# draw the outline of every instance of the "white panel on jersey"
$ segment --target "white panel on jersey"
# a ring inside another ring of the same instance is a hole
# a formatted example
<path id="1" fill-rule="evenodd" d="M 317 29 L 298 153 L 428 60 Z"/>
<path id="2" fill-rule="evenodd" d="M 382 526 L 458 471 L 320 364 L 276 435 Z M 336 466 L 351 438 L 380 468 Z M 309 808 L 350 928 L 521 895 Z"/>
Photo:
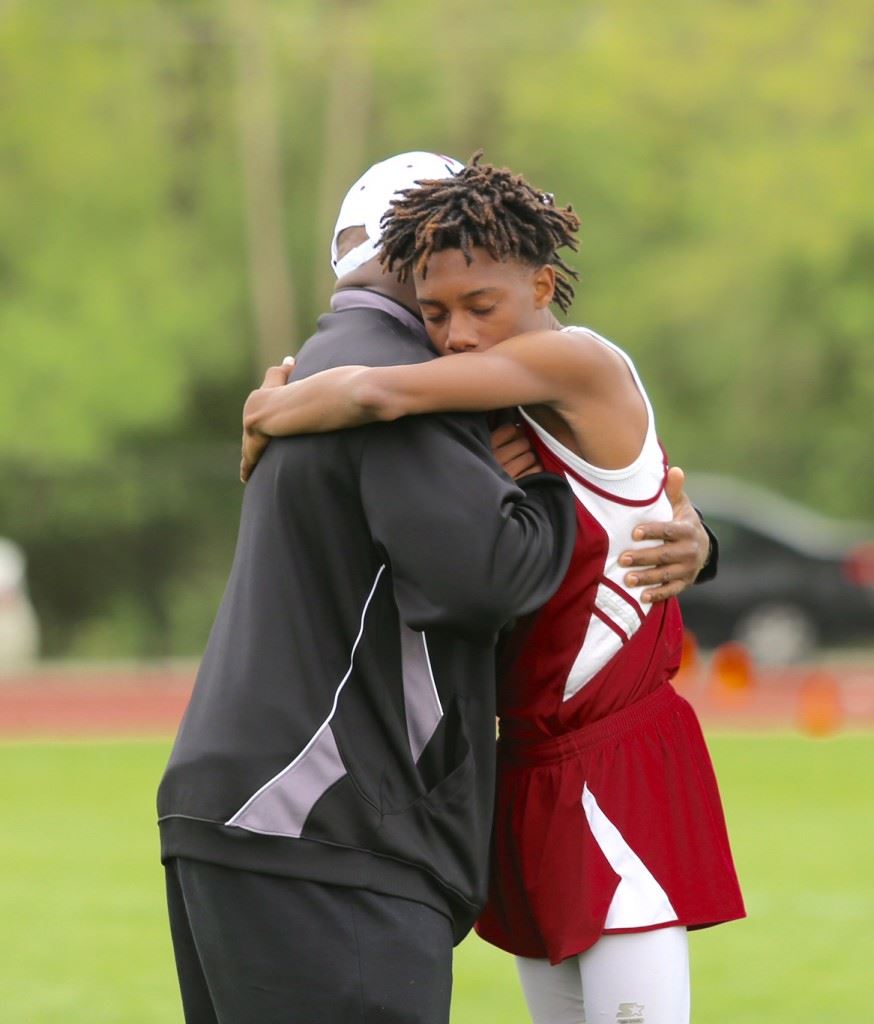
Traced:
<path id="1" fill-rule="evenodd" d="M 569 673 L 564 689 L 563 700 L 567 701 L 583 688 L 591 679 L 622 647 L 624 642 L 618 635 L 597 616 L 591 615 L 585 638 Z"/>
<path id="2" fill-rule="evenodd" d="M 632 541 L 632 531 L 639 523 L 649 520 L 670 519 L 672 514 L 670 503 L 663 494 L 653 504 L 642 509 L 623 505 L 590 490 L 567 472 L 565 476 L 576 498 L 587 510 L 604 531 L 608 541 L 608 549 L 605 560 L 603 573 L 619 590 L 628 595 L 628 604 L 636 604 L 644 616 L 650 611 L 650 605 L 641 605 L 640 596 L 645 588 L 641 586 L 629 587 L 624 583 L 624 576 L 629 571 L 620 565 L 618 560 L 622 551 L 640 549 L 657 545 L 658 541 Z M 623 598 L 614 593 L 620 602 Z"/>
<path id="3" fill-rule="evenodd" d="M 625 840 L 617 828 L 602 811 L 594 796 L 585 783 L 582 796 L 582 803 L 590 829 L 609 864 L 620 880 L 610 905 L 605 923 L 605 929 L 638 928 L 676 921 L 678 916 L 667 895 L 646 866 Z"/>
<path id="4" fill-rule="evenodd" d="M 605 531 L 608 541 L 608 549 L 603 570 L 604 576 L 615 585 L 616 590 L 601 583 L 597 589 L 594 605 L 629 638 L 641 627 L 641 617 L 649 613 L 651 605 L 641 605 L 638 598 L 644 587 L 630 588 L 624 584 L 625 569 L 618 564 L 619 554 L 628 548 L 641 546 L 640 542 L 632 543 L 630 539 L 633 528 L 640 520 L 640 511 L 613 501 L 588 489 L 570 474 L 566 474 L 566 478 L 575 496 Z M 592 679 L 623 646 L 624 641 L 596 615 L 592 615 L 579 651 L 566 680 L 563 699 L 567 701 Z"/>
<path id="5" fill-rule="evenodd" d="M 634 607 L 630 604 L 628 600 L 607 586 L 601 583 L 596 591 L 595 605 L 601 612 L 613 621 L 629 640 L 635 634 L 642 624 L 640 616 Z"/>
<path id="6" fill-rule="evenodd" d="M 602 584 L 597 588 L 594 605 L 607 618 L 625 635 L 625 640 L 596 614 L 591 617 L 583 643 L 572 666 L 565 684 L 563 700 L 569 700 L 599 672 L 641 626 L 641 619 L 632 605 L 609 587 Z"/>

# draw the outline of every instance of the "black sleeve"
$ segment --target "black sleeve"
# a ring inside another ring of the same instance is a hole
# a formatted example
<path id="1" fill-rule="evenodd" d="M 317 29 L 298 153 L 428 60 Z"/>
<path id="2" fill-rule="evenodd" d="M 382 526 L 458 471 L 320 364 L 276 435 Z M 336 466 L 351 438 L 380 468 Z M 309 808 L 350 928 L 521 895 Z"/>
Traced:
<path id="1" fill-rule="evenodd" d="M 704 521 L 698 508 L 694 509 L 698 514 L 702 524 L 708 536 L 710 544 L 710 549 L 707 561 L 699 573 L 695 580 L 695 584 L 705 583 L 712 580 L 716 577 L 718 570 L 719 546 L 717 537 Z"/>
<path id="2" fill-rule="evenodd" d="M 491 454 L 488 433 L 483 416 L 413 416 L 394 423 L 375 425 L 364 445 L 361 463 L 361 489 L 363 504 L 373 538 L 386 554 L 393 576 L 396 599 L 403 619 L 413 628 L 446 627 L 469 632 L 494 632 L 510 619 L 534 611 L 552 596 L 566 572 L 576 536 L 575 504 L 564 480 L 551 474 L 532 475 L 515 484 L 501 471 Z"/>

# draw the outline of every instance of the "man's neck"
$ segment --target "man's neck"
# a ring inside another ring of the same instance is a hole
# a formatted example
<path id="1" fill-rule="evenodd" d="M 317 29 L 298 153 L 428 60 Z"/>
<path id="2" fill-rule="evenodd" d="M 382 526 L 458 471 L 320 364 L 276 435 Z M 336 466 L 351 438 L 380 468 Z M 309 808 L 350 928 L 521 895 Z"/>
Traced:
<path id="1" fill-rule="evenodd" d="M 430 343 L 421 318 L 407 306 L 396 298 L 381 291 L 370 287 L 353 287 L 344 285 L 344 287 L 335 289 L 331 301 L 332 312 L 341 312 L 348 309 L 365 308 L 376 309 L 389 314 L 401 322 L 429 345 Z"/>
<path id="2" fill-rule="evenodd" d="M 417 304 L 406 301 L 410 298 L 405 293 L 402 297 L 390 289 L 371 284 L 349 284 L 345 282 L 341 285 L 336 286 L 332 295 L 336 295 L 352 291 L 364 291 L 387 299 L 400 306 L 414 317 L 421 323 L 422 316 Z"/>
<path id="3" fill-rule="evenodd" d="M 335 289 L 362 288 L 383 295 L 417 313 L 418 309 L 414 287 L 411 281 L 400 282 L 397 275 L 385 271 L 379 262 L 378 257 L 374 258 L 339 278 Z"/>

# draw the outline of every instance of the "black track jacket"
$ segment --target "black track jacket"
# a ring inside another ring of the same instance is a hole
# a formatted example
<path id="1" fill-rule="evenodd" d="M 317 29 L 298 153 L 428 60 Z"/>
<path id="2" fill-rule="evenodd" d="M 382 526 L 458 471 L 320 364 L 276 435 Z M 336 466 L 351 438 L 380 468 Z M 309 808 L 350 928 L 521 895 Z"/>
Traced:
<path id="1" fill-rule="evenodd" d="M 162 859 L 181 856 L 252 870 L 368 889 L 422 901 L 452 916 L 457 940 L 467 932 L 484 900 L 494 785 L 496 634 L 505 623 L 542 605 L 558 587 L 570 559 L 575 533 L 573 502 L 563 481 L 546 473 L 525 478 L 518 487 L 495 465 L 484 416 L 462 414 L 415 417 L 346 431 L 273 440 L 246 486 L 238 541 L 231 574 L 158 795 Z M 385 309 L 352 309 L 324 315 L 298 357 L 296 379 L 335 365 L 415 363 L 435 357 L 425 336 L 394 316 Z"/>

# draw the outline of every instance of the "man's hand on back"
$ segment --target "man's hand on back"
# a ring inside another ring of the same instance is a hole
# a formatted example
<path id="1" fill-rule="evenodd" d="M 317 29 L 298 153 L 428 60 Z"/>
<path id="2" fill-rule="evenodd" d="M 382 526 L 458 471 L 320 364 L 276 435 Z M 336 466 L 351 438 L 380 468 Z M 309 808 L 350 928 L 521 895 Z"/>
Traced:
<path id="1" fill-rule="evenodd" d="M 644 586 L 652 588 L 643 592 L 641 600 L 648 603 L 656 603 L 677 595 L 694 582 L 710 556 L 710 541 L 699 517 L 684 490 L 685 476 L 681 468 L 671 466 L 664 489 L 673 509 L 673 518 L 670 522 L 647 523 L 637 526 L 633 532 L 633 540 L 654 540 L 662 542 L 655 546 L 625 551 L 620 557 L 620 565 L 632 569 L 625 577 L 628 586 Z"/>

